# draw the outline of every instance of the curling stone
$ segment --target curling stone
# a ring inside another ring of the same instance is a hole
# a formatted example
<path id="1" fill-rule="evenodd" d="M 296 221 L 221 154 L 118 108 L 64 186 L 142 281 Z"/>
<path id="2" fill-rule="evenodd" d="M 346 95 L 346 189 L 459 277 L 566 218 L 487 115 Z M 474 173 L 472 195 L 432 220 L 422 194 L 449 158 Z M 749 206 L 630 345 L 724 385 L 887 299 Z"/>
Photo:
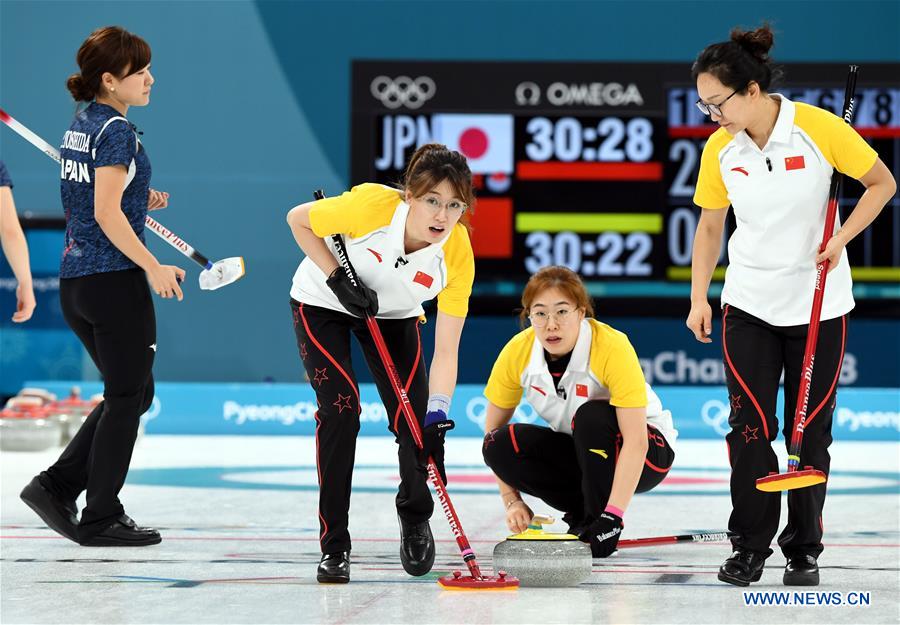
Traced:
<path id="1" fill-rule="evenodd" d="M 7 451 L 41 451 L 58 445 L 60 440 L 60 423 L 50 418 L 50 411 L 45 408 L 38 407 L 24 410 L 3 409 L 0 413 L 0 449 Z"/>
<path id="2" fill-rule="evenodd" d="M 522 586 L 541 587 L 562 587 L 573 586 L 585 581 L 590 577 L 592 566 L 592 555 L 589 545 L 580 541 L 576 535 L 544 532 L 541 526 L 553 523 L 553 519 L 547 516 L 535 515 L 525 532 L 509 536 L 506 540 L 496 545 L 493 552 L 493 567 L 498 570 L 502 569 L 519 579 Z"/>
<path id="3" fill-rule="evenodd" d="M 27 410 L 38 408 L 45 404 L 44 400 L 38 397 L 30 396 L 16 396 L 8 399 L 5 405 L 5 408 L 18 411 Z"/>
<path id="4" fill-rule="evenodd" d="M 32 387 L 24 387 L 17 393 L 17 397 L 39 397 L 43 402 L 45 404 L 56 401 L 57 397 L 55 394 L 44 388 Z"/>
<path id="5" fill-rule="evenodd" d="M 62 444 L 66 445 L 76 434 L 90 413 L 100 400 L 95 401 L 93 397 L 89 400 L 82 400 L 79 386 L 73 386 L 68 397 L 51 403 L 50 405 L 57 419 L 65 426 L 62 430 Z"/>

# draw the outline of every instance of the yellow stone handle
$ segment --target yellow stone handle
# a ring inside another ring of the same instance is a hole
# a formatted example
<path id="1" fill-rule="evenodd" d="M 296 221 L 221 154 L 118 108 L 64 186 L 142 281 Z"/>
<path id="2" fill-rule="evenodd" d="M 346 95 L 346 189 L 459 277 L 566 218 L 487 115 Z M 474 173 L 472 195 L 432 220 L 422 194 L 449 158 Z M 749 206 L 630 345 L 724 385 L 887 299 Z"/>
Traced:
<path id="1" fill-rule="evenodd" d="M 549 525 L 554 524 L 555 520 L 552 516 L 538 514 L 533 517 L 529 524 L 528 529 L 541 530 L 543 525 Z"/>

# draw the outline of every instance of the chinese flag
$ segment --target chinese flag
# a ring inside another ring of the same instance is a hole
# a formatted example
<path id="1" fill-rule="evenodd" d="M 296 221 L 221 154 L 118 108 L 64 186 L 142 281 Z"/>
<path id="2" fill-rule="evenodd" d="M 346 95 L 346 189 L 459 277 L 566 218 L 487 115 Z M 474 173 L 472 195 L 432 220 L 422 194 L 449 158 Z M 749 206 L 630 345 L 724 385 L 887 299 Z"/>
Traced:
<path id="1" fill-rule="evenodd" d="M 580 397 L 588 397 L 588 390 L 587 385 L 581 384 L 576 384 L 576 395 Z"/>
<path id="2" fill-rule="evenodd" d="M 800 156 L 785 157 L 785 169 L 788 171 L 792 170 L 805 169 L 805 162 L 804 158 L 801 154 Z"/>
<path id="3" fill-rule="evenodd" d="M 513 245 L 514 223 L 512 199 L 508 197 L 489 197 L 477 199 L 475 210 L 471 215 L 471 222 L 473 226 L 472 243 L 474 253 L 477 258 L 511 258 L 513 254 Z"/>
<path id="4" fill-rule="evenodd" d="M 413 279 L 413 281 L 422 285 L 426 287 L 426 288 L 430 288 L 433 282 L 433 277 L 421 271 L 417 271 Z"/>

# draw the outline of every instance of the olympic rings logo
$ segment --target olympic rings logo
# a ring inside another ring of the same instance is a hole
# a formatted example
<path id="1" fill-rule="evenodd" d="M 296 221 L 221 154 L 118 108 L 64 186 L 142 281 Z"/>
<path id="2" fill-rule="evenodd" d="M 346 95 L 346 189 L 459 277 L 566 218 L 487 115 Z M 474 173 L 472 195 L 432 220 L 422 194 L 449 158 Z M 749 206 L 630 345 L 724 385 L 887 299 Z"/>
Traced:
<path id="1" fill-rule="evenodd" d="M 399 76 L 395 79 L 382 75 L 375 78 L 370 85 L 370 90 L 373 96 L 389 109 L 396 109 L 402 106 L 412 109 L 420 108 L 426 101 L 434 97 L 436 90 L 436 84 L 430 77 L 422 76 L 413 79 L 408 76 Z"/>
<path id="2" fill-rule="evenodd" d="M 701 407 L 701 416 L 704 422 L 715 430 L 719 434 L 723 436 L 730 432 L 730 428 L 728 421 L 730 414 L 730 406 L 719 400 L 709 400 Z"/>
<path id="3" fill-rule="evenodd" d="M 487 399 L 481 395 L 470 399 L 466 406 L 466 417 L 473 423 L 477 424 L 483 431 L 486 417 Z M 529 403 L 520 403 L 514 413 L 512 421 L 516 423 L 523 423 L 530 424 L 535 422 L 540 416 Z"/>
<path id="4" fill-rule="evenodd" d="M 527 81 L 519 84 L 516 88 L 515 95 L 517 104 L 520 106 L 529 105 L 537 105 L 540 101 L 540 87 L 534 82 Z"/>

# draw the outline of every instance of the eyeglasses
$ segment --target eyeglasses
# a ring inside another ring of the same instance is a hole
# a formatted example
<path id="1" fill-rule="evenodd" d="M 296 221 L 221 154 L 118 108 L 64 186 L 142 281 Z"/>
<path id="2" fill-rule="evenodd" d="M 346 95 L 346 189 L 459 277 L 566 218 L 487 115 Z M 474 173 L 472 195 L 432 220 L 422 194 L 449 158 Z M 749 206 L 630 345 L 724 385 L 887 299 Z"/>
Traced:
<path id="1" fill-rule="evenodd" d="M 709 116 L 713 114 L 719 117 L 723 117 L 722 108 L 728 100 L 741 90 L 737 89 L 731 93 L 731 94 L 718 104 L 712 104 L 706 103 L 699 99 L 695 103 L 698 108 L 704 115 Z"/>
<path id="2" fill-rule="evenodd" d="M 557 325 L 561 326 L 565 325 L 577 317 L 574 310 L 564 309 L 560 309 L 552 313 L 542 311 L 532 312 L 529 316 L 532 326 L 539 328 L 543 328 L 548 324 L 551 317 L 555 319 Z"/>
<path id="3" fill-rule="evenodd" d="M 467 204 L 458 200 L 453 199 L 443 203 L 437 196 L 431 195 L 427 195 L 422 198 L 418 198 L 430 209 L 431 214 L 437 215 L 442 208 L 446 208 L 449 216 L 454 217 L 460 217 L 468 208 Z"/>

